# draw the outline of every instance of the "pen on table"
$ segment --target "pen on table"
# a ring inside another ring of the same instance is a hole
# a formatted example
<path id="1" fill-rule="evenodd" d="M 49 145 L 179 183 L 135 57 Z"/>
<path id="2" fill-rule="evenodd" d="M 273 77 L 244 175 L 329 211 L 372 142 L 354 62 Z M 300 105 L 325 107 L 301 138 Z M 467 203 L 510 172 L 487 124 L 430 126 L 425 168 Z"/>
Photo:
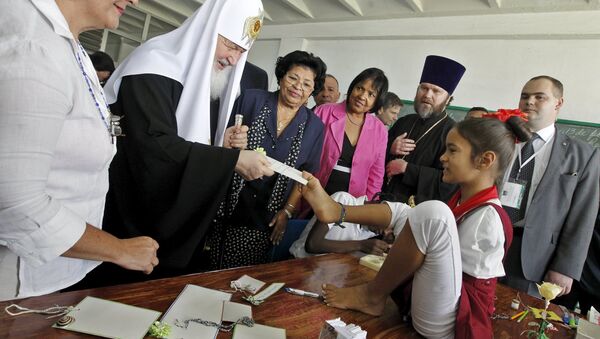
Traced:
<path id="1" fill-rule="evenodd" d="M 319 294 L 312 292 L 305 291 L 297 289 L 286 287 L 285 290 L 286 292 L 297 295 L 302 296 L 306 296 L 315 298 L 319 298 L 321 297 Z"/>

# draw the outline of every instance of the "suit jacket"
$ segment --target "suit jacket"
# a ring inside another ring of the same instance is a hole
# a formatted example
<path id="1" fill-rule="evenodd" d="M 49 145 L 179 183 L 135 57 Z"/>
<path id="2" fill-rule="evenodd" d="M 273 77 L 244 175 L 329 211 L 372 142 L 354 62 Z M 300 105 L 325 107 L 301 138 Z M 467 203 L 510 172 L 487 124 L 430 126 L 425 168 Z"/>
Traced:
<path id="1" fill-rule="evenodd" d="M 531 281 L 541 281 L 548 270 L 552 270 L 568 276 L 576 280 L 580 279 L 592 234 L 600 197 L 600 156 L 598 150 L 587 144 L 564 135 L 557 131 L 553 143 L 548 165 L 542 178 L 526 211 L 521 253 L 521 260 L 524 277 Z"/>
<path id="2" fill-rule="evenodd" d="M 242 92 L 248 89 L 261 89 L 267 91 L 268 89 L 268 75 L 264 70 L 257 66 L 247 61 L 240 82 L 240 87 Z"/>
<path id="3" fill-rule="evenodd" d="M 352 161 L 349 188 L 349 193 L 356 197 L 367 195 L 369 200 L 380 191 L 385 170 L 385 156 L 387 141 L 387 130 L 381 121 L 372 114 L 366 112 L 365 121 L 360 134 Z M 321 157 L 321 167 L 316 176 L 324 187 L 327 183 L 330 175 L 340 156 L 344 139 L 346 115 L 346 101 L 334 104 L 325 104 L 317 107 L 315 114 L 320 117 L 325 125 L 325 135 Z"/>

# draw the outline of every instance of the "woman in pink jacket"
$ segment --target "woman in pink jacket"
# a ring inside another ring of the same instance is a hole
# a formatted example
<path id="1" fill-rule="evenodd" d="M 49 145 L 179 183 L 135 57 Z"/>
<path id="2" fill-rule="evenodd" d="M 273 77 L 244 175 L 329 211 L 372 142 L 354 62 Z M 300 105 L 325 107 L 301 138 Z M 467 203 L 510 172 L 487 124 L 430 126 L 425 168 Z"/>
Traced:
<path id="1" fill-rule="evenodd" d="M 347 100 L 341 103 L 321 105 L 315 109 L 315 114 L 320 117 L 325 125 L 325 134 L 319 172 L 315 175 L 324 187 L 328 195 L 340 191 L 348 192 L 356 197 L 366 195 L 370 201 L 381 188 L 385 169 L 385 155 L 388 133 L 383 123 L 369 112 L 376 112 L 381 105 L 382 98 L 388 90 L 388 80 L 383 71 L 377 68 L 368 68 L 360 73 L 350 84 L 347 94 Z"/>

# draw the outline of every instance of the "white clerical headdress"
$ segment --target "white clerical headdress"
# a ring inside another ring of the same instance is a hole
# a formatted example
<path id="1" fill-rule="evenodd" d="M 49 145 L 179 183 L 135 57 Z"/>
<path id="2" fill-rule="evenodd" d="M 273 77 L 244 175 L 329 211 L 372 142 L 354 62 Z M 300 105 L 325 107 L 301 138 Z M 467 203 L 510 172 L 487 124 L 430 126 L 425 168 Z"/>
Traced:
<path id="1" fill-rule="evenodd" d="M 245 49 L 249 50 L 256 38 L 262 26 L 264 12 L 261 0 L 208 0 L 178 28 L 166 34 L 153 38 L 134 50 L 115 71 L 105 86 L 106 96 L 109 103 L 116 102 L 122 78 L 129 75 L 144 74 L 155 74 L 164 76 L 180 82 L 184 87 L 176 112 L 178 135 L 187 140 L 206 144 L 210 144 L 210 85 L 218 34 L 223 36 Z M 224 131 L 240 85 L 240 81 L 247 57 L 247 51 L 241 57 L 230 75 L 229 84 L 223 96 L 221 96 L 219 118 L 214 145 L 222 145 Z"/>

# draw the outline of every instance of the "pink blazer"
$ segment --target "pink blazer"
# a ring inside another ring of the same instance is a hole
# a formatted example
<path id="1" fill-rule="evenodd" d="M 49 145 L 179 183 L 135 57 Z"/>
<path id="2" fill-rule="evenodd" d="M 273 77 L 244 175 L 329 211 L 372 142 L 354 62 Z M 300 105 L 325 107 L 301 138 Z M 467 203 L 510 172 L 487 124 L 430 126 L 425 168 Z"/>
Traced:
<path id="1" fill-rule="evenodd" d="M 349 187 L 349 193 L 356 197 L 366 195 L 370 201 L 375 194 L 381 190 L 385 169 L 385 154 L 387 145 L 388 133 L 383 123 L 371 113 L 367 113 L 356 147 L 352 163 Z M 319 106 L 315 109 L 315 114 L 320 117 L 325 125 L 325 134 L 320 164 L 320 169 L 316 176 L 324 188 L 327 183 L 330 175 L 340 156 L 343 144 L 346 115 L 346 101 L 335 104 L 327 104 Z"/>

